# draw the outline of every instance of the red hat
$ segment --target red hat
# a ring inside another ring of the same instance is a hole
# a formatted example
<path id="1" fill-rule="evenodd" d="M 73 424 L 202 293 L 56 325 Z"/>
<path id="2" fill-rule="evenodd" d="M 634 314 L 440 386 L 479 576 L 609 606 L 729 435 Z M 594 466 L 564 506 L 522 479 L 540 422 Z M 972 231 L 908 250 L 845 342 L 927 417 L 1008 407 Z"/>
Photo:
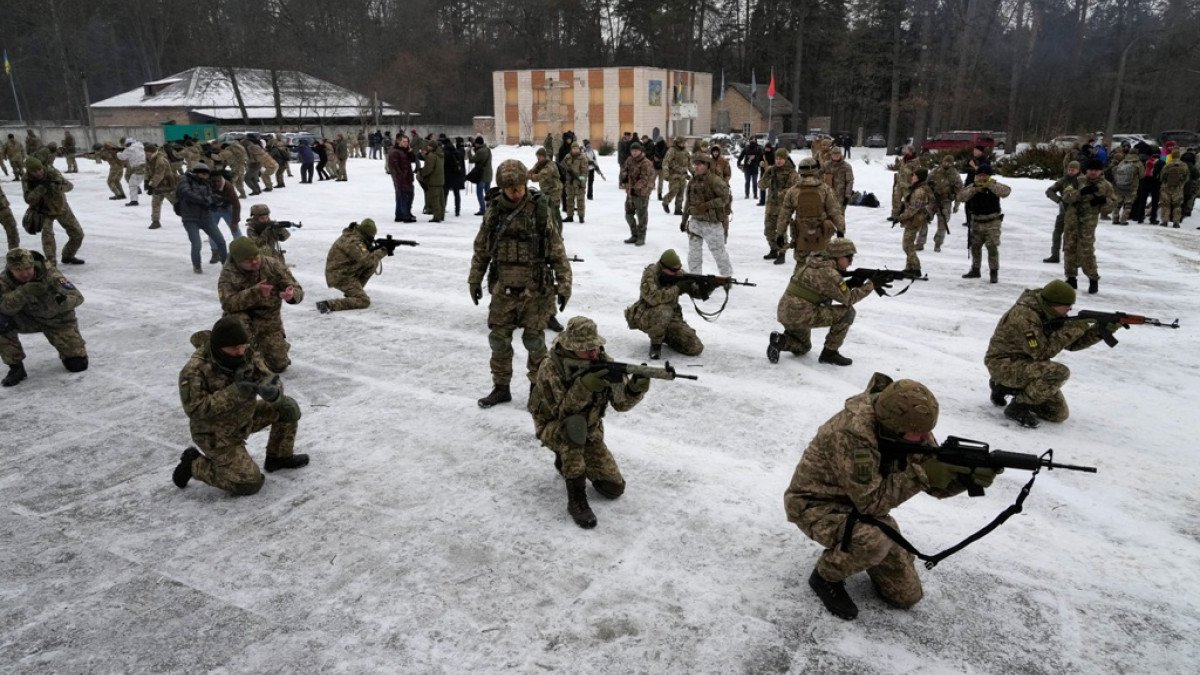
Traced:
<path id="1" fill-rule="evenodd" d="M 1166 148 L 1172 148 L 1177 146 L 1177 142 L 1173 140 L 1168 140 L 1165 145 Z"/>

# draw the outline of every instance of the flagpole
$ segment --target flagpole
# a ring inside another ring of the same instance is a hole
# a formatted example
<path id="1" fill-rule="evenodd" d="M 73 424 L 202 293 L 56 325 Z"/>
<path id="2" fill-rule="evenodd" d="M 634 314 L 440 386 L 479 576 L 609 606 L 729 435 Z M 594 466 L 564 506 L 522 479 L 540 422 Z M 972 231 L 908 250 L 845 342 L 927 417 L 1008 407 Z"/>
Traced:
<path id="1" fill-rule="evenodd" d="M 17 90 L 15 86 L 15 77 L 12 72 L 12 67 L 8 57 L 6 49 L 4 52 L 4 64 L 6 72 L 10 80 L 14 101 L 19 121 L 23 127 L 24 123 L 21 111 Z"/>

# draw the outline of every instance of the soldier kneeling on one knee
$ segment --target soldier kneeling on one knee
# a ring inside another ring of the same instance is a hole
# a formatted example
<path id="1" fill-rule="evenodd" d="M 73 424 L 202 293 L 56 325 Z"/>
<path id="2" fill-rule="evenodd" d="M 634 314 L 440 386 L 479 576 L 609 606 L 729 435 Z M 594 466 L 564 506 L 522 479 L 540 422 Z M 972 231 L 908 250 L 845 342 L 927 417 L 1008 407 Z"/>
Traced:
<path id="1" fill-rule="evenodd" d="M 344 298 L 317 302 L 316 307 L 322 313 L 344 310 L 364 309 L 370 306 L 370 299 L 363 288 L 380 267 L 383 258 L 387 253 L 386 248 L 371 249 L 377 232 L 377 227 L 373 219 L 368 218 L 347 226 L 328 252 L 325 273 L 327 285 L 344 293 Z"/>
<path id="2" fill-rule="evenodd" d="M 624 311 L 629 328 L 647 333 L 651 341 L 649 356 L 653 360 L 661 357 L 661 348 L 664 343 L 681 354 L 691 356 L 699 355 L 705 347 L 693 328 L 685 322 L 679 300 L 680 295 L 688 294 L 704 300 L 708 298 L 694 278 L 688 278 L 682 269 L 682 262 L 676 251 L 669 249 L 661 255 L 659 260 L 644 269 L 641 281 L 639 299 Z"/>
<path id="3" fill-rule="evenodd" d="M 0 356 L 10 370 L 0 383 L 6 387 L 17 385 L 28 376 L 23 364 L 25 356 L 18 334 L 23 333 L 42 333 L 57 351 L 65 368 L 73 373 L 88 369 L 88 360 L 85 342 L 80 334 L 74 309 L 83 303 L 83 297 L 76 287 L 39 253 L 21 248 L 8 250 L 4 273 L 0 275 Z"/>

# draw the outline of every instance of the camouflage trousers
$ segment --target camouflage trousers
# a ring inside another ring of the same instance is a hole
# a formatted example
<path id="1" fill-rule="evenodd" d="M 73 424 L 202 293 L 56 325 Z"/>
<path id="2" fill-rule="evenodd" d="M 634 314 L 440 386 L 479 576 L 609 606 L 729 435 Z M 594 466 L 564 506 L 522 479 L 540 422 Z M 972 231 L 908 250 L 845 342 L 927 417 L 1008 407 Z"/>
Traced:
<path id="1" fill-rule="evenodd" d="M 1178 224 L 1182 221 L 1183 199 L 1183 187 L 1172 190 L 1163 189 L 1160 193 L 1160 220 L 1163 225 L 1170 224 Z"/>
<path id="2" fill-rule="evenodd" d="M 981 223 L 977 215 L 973 220 L 970 230 L 970 237 L 969 248 L 972 260 L 971 270 L 978 271 L 981 267 L 982 250 L 986 245 L 988 256 L 989 270 L 998 271 L 999 267 L 999 248 L 1001 237 L 1001 218 Z"/>
<path id="3" fill-rule="evenodd" d="M 647 211 L 648 207 L 648 197 L 631 196 L 626 199 L 625 214 L 626 221 L 629 226 L 631 235 L 639 242 L 644 242 L 647 229 L 648 215 Z"/>
<path id="4" fill-rule="evenodd" d="M 1062 422 L 1069 417 L 1069 408 L 1061 390 L 1069 378 L 1070 372 L 1068 366 L 1052 361 L 1029 361 L 997 360 L 987 364 L 990 377 L 998 384 L 1020 392 L 1013 400 L 1017 403 L 1032 406 L 1036 415 L 1050 422 Z"/>
<path id="5" fill-rule="evenodd" d="M 50 344 L 58 353 L 60 361 L 72 357 L 87 357 L 86 344 L 79 331 L 77 322 L 72 314 L 69 320 L 49 323 L 21 314 L 9 318 L 16 324 L 16 329 L 0 333 L 0 360 L 7 365 L 14 365 L 23 361 L 26 356 L 18 334 L 28 334 L 43 333 Z"/>
<path id="6" fill-rule="evenodd" d="M 627 313 L 628 327 L 647 333 L 653 346 L 665 344 L 682 355 L 695 356 L 702 353 L 704 345 L 694 330 L 684 320 L 681 307 L 678 303 L 653 306 L 642 306 Z"/>
<path id="7" fill-rule="evenodd" d="M 548 190 L 542 193 L 546 196 L 548 213 L 550 222 L 561 236 L 562 230 L 562 212 L 563 192 L 560 188 L 556 190 Z"/>
<path id="8" fill-rule="evenodd" d="M 258 466 L 250 456 L 245 445 L 246 438 L 232 433 L 207 433 L 193 435 L 194 442 L 204 454 L 193 461 L 192 466 L 193 477 L 207 484 L 240 496 L 253 495 L 261 489 L 265 479 Z M 249 433 L 255 433 L 269 426 L 270 432 L 265 456 L 273 458 L 284 458 L 292 456 L 298 424 L 294 422 L 284 422 L 279 419 L 279 413 L 274 405 L 258 399 L 254 404 L 254 414 Z"/>
<path id="9" fill-rule="evenodd" d="M 335 311 L 364 309 L 370 306 L 370 297 L 365 293 L 364 286 L 371 276 L 369 272 L 361 277 L 345 275 L 337 279 L 329 286 L 344 293 L 344 298 L 326 301 L 330 310 Z"/>
<path id="10" fill-rule="evenodd" d="M 687 179 L 686 175 L 673 174 L 668 178 L 669 188 L 667 194 L 663 196 L 662 201 L 664 207 L 669 207 L 670 203 L 674 200 L 674 213 L 681 213 L 685 196 Z"/>
<path id="11" fill-rule="evenodd" d="M 904 200 L 911 188 L 910 186 L 903 186 L 897 181 L 895 181 L 892 193 L 892 207 L 891 218 L 898 218 L 901 212 Z"/>
<path id="12" fill-rule="evenodd" d="M 764 226 L 763 234 L 767 241 L 771 253 L 778 253 L 784 248 L 779 245 L 779 235 L 781 235 L 785 245 L 787 240 L 787 227 L 780 228 L 778 221 L 778 216 L 780 209 L 780 205 L 769 200 L 765 205 Z"/>
<path id="13" fill-rule="evenodd" d="M 826 349 L 837 350 L 841 347 L 856 316 L 856 310 L 851 306 L 829 303 L 815 304 L 806 300 L 785 293 L 779 302 L 777 310 L 777 319 L 785 328 L 781 349 L 799 356 L 808 352 L 812 349 L 811 328 L 830 327 L 824 343 Z"/>
<path id="14" fill-rule="evenodd" d="M 898 545 L 877 528 L 860 522 L 853 527 L 848 551 L 841 549 L 847 517 L 843 506 L 797 499 L 786 505 L 789 519 L 807 536 L 825 548 L 816 565 L 817 573 L 827 581 L 840 582 L 865 570 L 882 596 L 899 607 L 911 607 L 922 599 L 923 591 L 913 556 Z M 899 532 L 899 526 L 892 517 L 885 516 L 878 518 Z"/>
<path id="15" fill-rule="evenodd" d="M 937 229 L 934 237 L 935 249 L 940 249 L 946 237 L 949 233 L 949 222 L 953 213 L 953 200 L 941 200 L 936 213 L 937 223 Z M 921 237 L 918 244 L 922 245 L 925 243 L 925 237 Z"/>
<path id="16" fill-rule="evenodd" d="M 1066 277 L 1076 277 L 1080 267 L 1089 279 L 1099 279 L 1095 251 L 1095 237 L 1098 221 L 1094 219 L 1083 220 L 1074 216 L 1064 228 L 1064 242 L 1063 246 Z"/>
<path id="17" fill-rule="evenodd" d="M 64 214 L 60 216 L 44 218 L 41 236 L 44 255 L 49 262 L 57 263 L 57 245 L 54 232 L 54 221 L 57 221 L 66 232 L 68 237 L 68 243 L 63 247 L 62 258 L 73 258 L 81 247 L 84 236 L 84 231 L 68 205 Z"/>
<path id="18" fill-rule="evenodd" d="M 161 215 L 161 209 L 164 199 L 174 206 L 177 200 L 173 191 L 162 193 L 157 192 L 152 195 L 151 208 L 152 222 L 159 222 Z"/>
<path id="19" fill-rule="evenodd" d="M 250 313 L 244 312 L 228 313 L 224 316 L 236 317 L 243 323 L 255 348 L 263 358 L 267 366 L 275 373 L 282 373 L 290 366 L 291 362 L 289 357 L 290 345 L 287 341 L 280 312 L 277 310 L 269 313 L 265 312 L 252 317 Z"/>
<path id="20" fill-rule="evenodd" d="M 579 221 L 582 222 L 585 215 L 586 203 L 586 186 L 577 180 L 567 185 L 565 190 L 566 198 L 566 211 L 568 217 L 573 217 L 576 212 L 579 214 Z"/>
<path id="21" fill-rule="evenodd" d="M 616 462 L 605 443 L 603 419 L 593 428 L 588 429 L 586 443 L 581 447 L 570 443 L 560 422 L 554 419 L 548 423 L 538 432 L 538 436 L 545 446 L 554 452 L 562 462 L 562 476 L 568 480 L 584 476 L 593 482 L 602 481 L 624 485 L 625 481 Z"/>
<path id="22" fill-rule="evenodd" d="M 17 223 L 11 209 L 7 206 L 0 206 L 0 222 L 3 226 L 5 233 L 9 250 L 19 247 L 20 243 L 20 236 Z"/>
<path id="23" fill-rule="evenodd" d="M 107 185 L 115 197 L 125 198 L 125 192 L 122 185 L 123 169 L 120 164 L 110 164 L 109 172 L 107 178 Z"/>
<path id="24" fill-rule="evenodd" d="M 66 155 L 66 173 L 78 173 L 79 170 L 78 167 L 75 153 L 70 153 Z"/>
<path id="25" fill-rule="evenodd" d="M 240 198 L 247 199 L 246 188 L 246 167 L 243 163 L 242 165 L 230 165 L 232 176 L 232 182 L 237 191 Z"/>
<path id="26" fill-rule="evenodd" d="M 1113 220 L 1114 224 L 1128 224 L 1128 222 L 1133 205 L 1136 196 L 1136 192 L 1125 192 L 1115 191 L 1116 200 L 1116 204 L 1113 211 Z"/>
<path id="27" fill-rule="evenodd" d="M 1197 196 L 1197 187 L 1192 186 L 1189 182 L 1189 187 L 1185 187 L 1184 200 L 1182 210 L 1182 215 L 1186 218 L 1192 215 L 1194 203 Z"/>
<path id="28" fill-rule="evenodd" d="M 288 171 L 288 163 L 284 162 L 278 162 L 276 171 L 274 173 L 275 187 L 285 187 L 284 178 Z"/>
<path id="29" fill-rule="evenodd" d="M 910 224 L 904 224 L 903 230 L 902 248 L 906 256 L 905 270 L 917 270 L 921 269 L 921 265 L 917 252 L 918 246 L 923 247 L 924 236 L 920 236 L 927 230 L 927 223 L 915 221 Z"/>
<path id="30" fill-rule="evenodd" d="M 555 294 L 525 292 L 511 295 L 507 295 L 498 288 L 493 293 L 489 306 L 488 325 L 490 330 L 488 340 L 491 350 L 490 367 L 494 385 L 509 385 L 513 375 L 512 361 L 514 356 L 512 337 L 516 328 L 522 328 L 522 342 L 527 352 L 527 376 L 531 383 L 535 381 L 537 370 L 547 353 L 544 332 L 550 317 L 555 314 Z"/>

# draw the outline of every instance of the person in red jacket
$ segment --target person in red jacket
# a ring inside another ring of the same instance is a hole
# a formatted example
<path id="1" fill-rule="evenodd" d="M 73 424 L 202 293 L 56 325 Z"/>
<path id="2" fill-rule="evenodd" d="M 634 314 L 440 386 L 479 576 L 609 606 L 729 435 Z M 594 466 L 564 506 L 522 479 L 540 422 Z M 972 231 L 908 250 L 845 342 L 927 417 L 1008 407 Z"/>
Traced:
<path id="1" fill-rule="evenodd" d="M 394 221 L 408 223 L 417 222 L 411 211 L 412 204 L 414 199 L 414 166 L 416 162 L 416 156 L 411 148 L 409 138 L 400 133 L 397 140 L 388 154 L 387 161 L 390 174 L 393 182 L 396 198 L 395 217 Z"/>

